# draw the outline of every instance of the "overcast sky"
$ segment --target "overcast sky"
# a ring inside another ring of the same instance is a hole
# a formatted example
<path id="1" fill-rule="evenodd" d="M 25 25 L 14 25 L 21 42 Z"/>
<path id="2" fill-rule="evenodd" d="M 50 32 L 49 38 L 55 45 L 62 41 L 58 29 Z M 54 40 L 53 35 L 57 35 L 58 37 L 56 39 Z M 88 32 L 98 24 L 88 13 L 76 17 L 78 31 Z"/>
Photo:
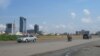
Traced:
<path id="1" fill-rule="evenodd" d="M 34 28 L 34 24 L 36 24 L 40 25 L 40 30 L 42 30 L 46 32 L 58 32 L 60 33 L 65 32 L 69 32 L 71 33 L 76 31 L 77 30 L 85 29 L 86 30 L 90 30 L 92 32 L 100 31 L 100 0 L 0 0 L 0 30 L 4 30 L 6 22 L 7 23 L 9 23 L 14 21 L 15 19 L 17 30 L 19 27 L 19 17 L 22 16 L 26 18 L 27 18 L 27 29 L 32 29 Z"/>

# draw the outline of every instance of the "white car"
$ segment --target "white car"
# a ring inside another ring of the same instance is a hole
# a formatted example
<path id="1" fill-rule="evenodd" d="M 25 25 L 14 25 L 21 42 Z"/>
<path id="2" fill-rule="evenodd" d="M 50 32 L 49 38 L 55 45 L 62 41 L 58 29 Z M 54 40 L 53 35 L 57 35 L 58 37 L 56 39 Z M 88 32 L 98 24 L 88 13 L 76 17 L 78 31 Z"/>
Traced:
<path id="1" fill-rule="evenodd" d="M 17 39 L 18 44 L 19 43 L 24 42 L 36 42 L 37 38 L 36 36 L 30 35 L 24 35 L 26 36 L 22 36 L 18 38 Z"/>

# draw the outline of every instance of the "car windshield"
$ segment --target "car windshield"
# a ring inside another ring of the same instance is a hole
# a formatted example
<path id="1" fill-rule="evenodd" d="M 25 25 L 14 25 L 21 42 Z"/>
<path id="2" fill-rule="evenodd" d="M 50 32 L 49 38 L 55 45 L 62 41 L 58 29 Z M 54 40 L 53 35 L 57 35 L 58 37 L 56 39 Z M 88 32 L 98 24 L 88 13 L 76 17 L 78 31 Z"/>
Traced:
<path id="1" fill-rule="evenodd" d="M 29 37 L 33 37 L 33 35 L 29 35 Z"/>
<path id="2" fill-rule="evenodd" d="M 33 35 L 22 35 L 24 36 L 19 36 L 22 37 L 33 37 Z"/>
<path id="3" fill-rule="evenodd" d="M 22 37 L 28 37 L 28 35 L 22 35 L 24 36 L 19 36 Z"/>

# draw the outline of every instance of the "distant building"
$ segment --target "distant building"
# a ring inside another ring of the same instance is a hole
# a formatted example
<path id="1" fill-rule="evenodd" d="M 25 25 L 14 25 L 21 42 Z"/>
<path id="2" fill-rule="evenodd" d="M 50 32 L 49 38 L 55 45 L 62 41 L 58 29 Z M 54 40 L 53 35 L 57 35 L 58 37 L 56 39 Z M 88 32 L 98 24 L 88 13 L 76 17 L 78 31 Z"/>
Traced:
<path id="1" fill-rule="evenodd" d="M 27 33 L 32 34 L 34 33 L 34 29 L 31 29 L 27 30 Z"/>
<path id="2" fill-rule="evenodd" d="M 6 28 L 5 33 L 10 34 L 14 34 L 15 30 L 15 24 L 11 23 L 7 23 L 9 24 L 6 24 Z"/>
<path id="3" fill-rule="evenodd" d="M 100 31 L 99 31 L 94 34 L 99 35 L 100 35 Z"/>
<path id="4" fill-rule="evenodd" d="M 78 35 L 89 34 L 91 32 L 84 30 L 80 30 L 82 31 L 76 31 L 77 36 Z"/>
<path id="5" fill-rule="evenodd" d="M 34 27 L 34 32 L 36 35 L 39 31 L 39 25 L 35 24 Z"/>
<path id="6" fill-rule="evenodd" d="M 20 32 L 22 33 L 26 33 L 27 32 L 26 27 L 26 18 L 22 17 L 20 17 Z"/>

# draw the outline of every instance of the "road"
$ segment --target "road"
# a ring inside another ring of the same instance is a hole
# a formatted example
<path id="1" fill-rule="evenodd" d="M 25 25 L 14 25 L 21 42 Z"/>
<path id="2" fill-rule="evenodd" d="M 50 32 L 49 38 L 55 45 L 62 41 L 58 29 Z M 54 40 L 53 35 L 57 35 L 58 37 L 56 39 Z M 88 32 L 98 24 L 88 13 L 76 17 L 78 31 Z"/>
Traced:
<path id="1" fill-rule="evenodd" d="M 43 42 L 39 43 L 41 42 L 33 43 L 21 43 L 21 44 L 14 42 L 13 44 L 12 41 L 9 45 L 9 43 L 5 43 L 7 44 L 1 42 L 0 45 L 0 56 L 29 56 L 37 54 L 44 53 L 52 51 L 54 51 L 66 48 L 78 45 L 90 42 L 100 40 L 100 38 L 92 38 L 94 39 L 86 40 L 80 40 L 82 39 L 78 40 L 80 39 L 76 40 L 71 41 L 73 42 L 68 42 L 64 40 L 65 41 L 60 40 L 62 41 L 53 41 L 49 42 L 51 41 L 47 42 Z"/>
<path id="2" fill-rule="evenodd" d="M 75 52 L 70 56 L 100 56 L 100 41 L 96 41 L 94 42 L 93 42 L 84 47 L 79 49 L 79 50 Z"/>

